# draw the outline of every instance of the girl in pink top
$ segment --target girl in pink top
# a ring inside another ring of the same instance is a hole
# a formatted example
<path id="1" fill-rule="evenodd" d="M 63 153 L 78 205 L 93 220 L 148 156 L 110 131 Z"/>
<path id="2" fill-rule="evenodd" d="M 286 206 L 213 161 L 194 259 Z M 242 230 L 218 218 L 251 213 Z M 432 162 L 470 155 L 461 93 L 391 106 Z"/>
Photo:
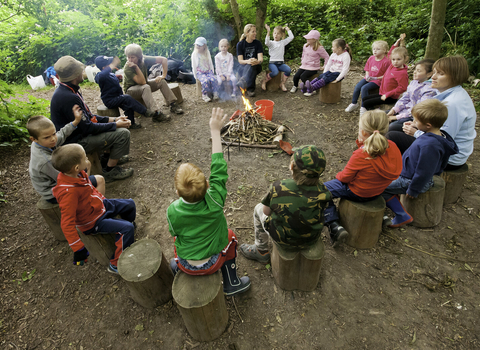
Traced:
<path id="1" fill-rule="evenodd" d="M 232 97 L 236 97 L 236 78 L 233 72 L 233 65 L 234 61 L 232 53 L 227 52 L 230 46 L 227 39 L 221 39 L 219 42 L 219 48 L 220 52 L 215 56 L 215 67 L 217 78 L 218 85 L 222 87 L 223 85 L 226 96 L 230 95 Z"/>
<path id="2" fill-rule="evenodd" d="M 368 95 L 370 90 L 378 89 L 379 88 L 384 74 L 390 64 L 390 60 L 387 56 L 388 48 L 388 43 L 385 41 L 375 41 L 372 46 L 373 55 L 368 59 L 364 68 L 365 73 L 365 77 L 355 86 L 351 104 L 344 110 L 347 112 L 351 112 L 359 107 L 358 103 L 358 99 L 361 93 L 362 100 Z"/>
<path id="3" fill-rule="evenodd" d="M 320 65 L 320 59 L 324 59 L 324 66 L 329 62 L 329 56 L 327 52 L 324 48 L 319 42 L 320 34 L 317 30 L 313 30 L 303 37 L 308 40 L 307 41 L 303 48 L 302 58 L 300 67 L 296 73 L 293 79 L 294 85 L 290 91 L 292 93 L 296 92 L 299 84 L 299 80 L 302 80 L 302 82 L 306 82 L 311 76 L 316 75 L 318 71 L 322 69 Z"/>

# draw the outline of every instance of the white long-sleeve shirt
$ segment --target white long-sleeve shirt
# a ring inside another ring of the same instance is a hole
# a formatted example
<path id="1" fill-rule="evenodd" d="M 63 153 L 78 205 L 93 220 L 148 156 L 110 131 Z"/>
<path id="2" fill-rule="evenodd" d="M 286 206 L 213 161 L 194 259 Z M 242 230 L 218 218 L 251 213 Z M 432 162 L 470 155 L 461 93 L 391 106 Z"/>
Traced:
<path id="1" fill-rule="evenodd" d="M 270 39 L 270 35 L 265 36 L 265 45 L 269 48 L 269 52 L 270 58 L 269 62 L 275 62 L 284 61 L 284 58 L 285 46 L 291 42 L 294 38 L 294 36 L 290 29 L 289 31 L 288 29 L 288 37 L 285 39 L 278 41 L 271 41 Z"/>
<path id="2" fill-rule="evenodd" d="M 233 56 L 231 53 L 227 52 L 225 56 L 220 51 L 215 57 L 215 68 L 217 76 L 222 76 L 229 77 L 232 75 L 233 71 Z"/>
<path id="3" fill-rule="evenodd" d="M 330 57 L 324 69 L 323 73 L 329 71 L 333 73 L 338 72 L 340 73 L 336 80 L 336 81 L 340 81 L 341 79 L 345 77 L 349 70 L 351 59 L 349 53 L 345 51 L 340 55 L 333 53 Z"/>

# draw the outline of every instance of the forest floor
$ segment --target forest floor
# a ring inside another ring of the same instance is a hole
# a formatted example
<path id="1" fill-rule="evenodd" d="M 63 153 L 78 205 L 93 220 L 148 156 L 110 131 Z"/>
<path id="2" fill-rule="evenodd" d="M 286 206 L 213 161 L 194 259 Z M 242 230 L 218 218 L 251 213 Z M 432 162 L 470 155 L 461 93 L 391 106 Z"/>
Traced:
<path id="1" fill-rule="evenodd" d="M 72 265 L 73 254 L 67 243 L 56 241 L 36 207 L 38 196 L 32 188 L 28 174 L 30 147 L 2 148 L 0 162 L 0 260 L 0 349 L 199 349 L 390 349 L 480 349 L 480 161 L 480 140 L 476 138 L 474 154 L 468 159 L 471 169 L 458 203 L 444 207 L 441 223 L 433 229 L 420 229 L 410 226 L 400 229 L 385 229 L 373 249 L 357 250 L 344 244 L 333 250 L 324 230 L 325 251 L 319 284 L 313 292 L 285 292 L 275 285 L 270 267 L 238 257 L 239 274 L 250 276 L 252 288 L 240 296 L 226 298 L 229 315 L 227 330 L 214 342 L 200 343 L 191 338 L 173 301 L 154 309 L 143 308 L 132 300 L 125 282 L 91 259 L 82 268 Z M 131 165 L 136 171 L 132 178 L 107 184 L 107 198 L 133 198 L 137 206 L 137 224 L 136 239 L 151 238 L 159 242 L 168 261 L 173 255 L 173 240 L 169 233 L 165 212 L 169 204 L 176 199 L 173 182 L 174 171 L 181 162 L 193 162 L 209 174 L 211 147 L 208 123 L 212 107 L 221 106 L 228 115 L 243 107 L 240 101 L 206 103 L 196 97 L 194 85 L 181 85 L 185 115 L 173 115 L 171 122 L 158 124 L 141 117 L 143 129 L 131 131 Z M 315 144 L 326 152 L 327 166 L 322 181 L 330 180 L 343 168 L 356 146 L 358 113 L 345 113 L 354 86 L 361 78 L 361 67 L 353 68 L 343 83 L 341 103 L 330 105 L 319 103 L 317 94 L 307 99 L 301 93 L 263 92 L 257 87 L 257 96 L 250 100 L 269 99 L 274 100 L 273 121 L 288 125 L 295 133 L 289 132 L 286 139 L 295 145 Z M 254 242 L 252 216 L 253 208 L 263 197 L 272 181 L 289 177 L 289 155 L 266 149 L 231 148 L 228 163 L 229 180 L 225 212 L 229 226 L 236 232 L 240 244 Z M 99 89 L 90 85 L 83 88 L 84 99 L 93 110 L 101 103 Z M 51 98 L 54 88 L 31 93 L 37 97 Z M 156 99 L 163 105 L 163 98 L 155 92 Z"/>

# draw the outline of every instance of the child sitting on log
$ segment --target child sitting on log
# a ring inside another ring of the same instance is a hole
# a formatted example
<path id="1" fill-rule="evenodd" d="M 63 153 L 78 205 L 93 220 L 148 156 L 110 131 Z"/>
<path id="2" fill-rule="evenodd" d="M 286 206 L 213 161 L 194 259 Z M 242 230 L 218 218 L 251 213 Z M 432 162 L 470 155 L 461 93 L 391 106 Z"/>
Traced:
<path id="1" fill-rule="evenodd" d="M 129 95 L 124 94 L 117 77 L 112 72 L 120 63 L 120 59 L 117 57 L 98 56 L 95 60 L 95 64 L 101 71 L 95 77 L 95 81 L 99 86 L 101 90 L 101 98 L 104 104 L 108 108 L 117 108 L 119 107 L 123 109 L 127 117 L 131 122 L 129 129 L 140 129 L 141 125 L 135 122 L 134 113 L 136 112 L 147 117 L 153 117 L 154 122 L 156 120 L 159 113 L 158 112 L 149 110 L 139 102 Z"/>
<path id="2" fill-rule="evenodd" d="M 198 37 L 195 41 L 195 47 L 191 57 L 192 69 L 194 76 L 201 84 L 202 98 L 205 102 L 209 102 L 213 99 L 218 101 L 218 88 L 217 81 L 214 75 L 214 68 L 209 50 L 207 46 L 207 40 L 203 37 Z"/>
<path id="3" fill-rule="evenodd" d="M 447 165 L 450 156 L 458 153 L 458 148 L 452 137 L 445 131 L 440 129 L 448 118 L 448 109 L 443 103 L 436 99 L 429 99 L 421 102 L 414 106 L 411 111 L 417 129 L 423 132 L 404 153 L 402 158 L 403 164 L 403 169 L 399 177 L 395 180 L 384 190 L 383 197 L 385 198 L 387 207 L 391 209 L 395 214 L 394 220 L 390 220 L 387 215 L 384 218 L 384 225 L 394 228 L 403 226 L 413 221 L 413 218 L 406 211 L 399 199 L 398 194 L 406 194 L 407 198 L 416 199 L 418 195 L 427 191 L 433 186 L 433 176 L 441 174 Z"/>
<path id="4" fill-rule="evenodd" d="M 106 234 L 115 233 L 115 241 L 116 249 L 111 259 L 107 271 L 118 275 L 117 264 L 118 260 L 123 251 L 134 242 L 134 234 L 136 211 L 135 202 L 131 199 L 107 199 L 94 187 L 83 169 L 87 168 L 89 162 L 84 150 L 79 144 L 67 144 L 56 149 L 52 155 L 52 164 L 60 173 L 57 179 L 57 184 L 53 189 L 53 194 L 57 198 L 61 212 L 61 227 L 70 247 L 74 252 L 74 265 L 83 265 L 87 260 L 89 253 L 78 236 L 77 228 L 86 235 L 93 234 Z M 119 214 L 121 219 L 116 218 Z"/>
<path id="5" fill-rule="evenodd" d="M 174 236 L 175 252 L 175 258 L 171 260 L 171 266 L 174 273 L 180 270 L 191 275 L 205 275 L 212 274 L 221 269 L 223 277 L 223 287 L 225 295 L 233 295 L 244 292 L 250 288 L 250 281 L 248 277 L 237 277 L 236 258 L 237 238 L 233 231 L 228 228 L 224 213 L 224 205 L 227 193 L 226 183 L 228 179 L 227 166 L 223 156 L 220 134 L 221 129 L 227 117 L 220 108 L 213 108 L 210 123 L 212 142 L 212 153 L 211 172 L 209 181 L 198 167 L 190 163 L 184 163 L 178 167 L 174 179 L 176 191 L 180 198 L 171 204 L 167 210 L 167 218 L 171 235 Z"/>
<path id="6" fill-rule="evenodd" d="M 68 136 L 70 136 L 80 122 L 83 116 L 83 112 L 77 104 L 72 108 L 75 120 L 67 124 L 57 132 L 55 132 L 55 126 L 51 120 L 43 116 L 34 116 L 29 119 L 26 126 L 32 142 L 31 149 L 31 156 L 29 166 L 29 173 L 33 187 L 44 200 L 52 204 L 58 204 L 57 199 L 53 196 L 52 189 L 56 184 L 59 171 L 54 168 L 51 162 L 52 154 L 55 149 L 63 144 Z M 105 194 L 105 181 L 102 175 L 92 175 L 89 177 L 91 182 L 97 189 L 100 193 Z"/>
<path id="7" fill-rule="evenodd" d="M 224 91 L 227 96 L 236 97 L 236 93 L 237 89 L 236 84 L 237 80 L 233 71 L 234 62 L 233 55 L 230 53 L 228 51 L 230 45 L 227 39 L 221 39 L 219 42 L 219 48 L 220 52 L 215 56 L 215 68 L 217 76 L 218 87 L 224 86 Z"/>
<path id="8" fill-rule="evenodd" d="M 324 211 L 331 199 L 331 195 L 327 188 L 323 185 L 319 178 L 325 169 L 326 161 L 324 153 L 311 144 L 295 149 L 289 167 L 293 178 L 274 182 L 271 186 L 267 194 L 260 203 L 256 205 L 254 211 L 255 245 L 242 244 L 240 248 L 241 253 L 248 259 L 255 260 L 265 264 L 270 260 L 269 243 L 269 236 L 279 245 L 288 249 L 301 250 L 315 244 L 320 237 L 324 220 Z"/>

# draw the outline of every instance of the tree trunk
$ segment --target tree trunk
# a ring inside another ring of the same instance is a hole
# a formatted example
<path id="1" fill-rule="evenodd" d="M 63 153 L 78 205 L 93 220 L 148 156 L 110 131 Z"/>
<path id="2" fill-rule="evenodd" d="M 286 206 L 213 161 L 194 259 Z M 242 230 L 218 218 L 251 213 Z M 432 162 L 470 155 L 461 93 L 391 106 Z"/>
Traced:
<path id="1" fill-rule="evenodd" d="M 425 59 L 429 58 L 430 59 L 436 60 L 440 57 L 442 40 L 444 33 L 444 26 L 446 14 L 447 0 L 433 0 L 432 4 L 432 8 L 431 19 L 428 38 L 425 56 Z"/>
<path id="2" fill-rule="evenodd" d="M 236 27 L 237 31 L 238 39 L 238 41 L 243 33 L 242 27 L 242 23 L 239 11 L 238 4 L 236 0 L 230 0 L 230 4 L 232 12 Z"/>
<path id="3" fill-rule="evenodd" d="M 257 4 L 256 17 L 256 22 L 257 36 L 256 38 L 261 41 L 262 41 L 262 35 L 267 14 L 267 8 L 269 0 L 258 0 Z"/>

